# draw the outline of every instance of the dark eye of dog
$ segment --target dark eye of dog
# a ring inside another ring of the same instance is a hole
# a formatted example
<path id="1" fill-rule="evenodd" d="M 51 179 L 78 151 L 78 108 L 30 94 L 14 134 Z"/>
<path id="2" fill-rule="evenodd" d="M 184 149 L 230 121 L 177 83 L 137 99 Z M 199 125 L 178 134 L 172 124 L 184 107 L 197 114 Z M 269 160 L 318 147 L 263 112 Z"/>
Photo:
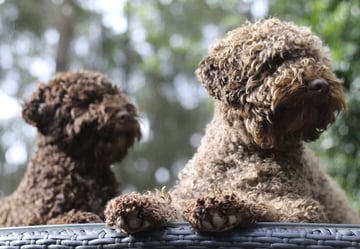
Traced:
<path id="1" fill-rule="evenodd" d="M 77 107 L 83 109 L 87 109 L 91 104 L 95 104 L 103 102 L 102 101 L 102 97 L 100 96 L 91 96 L 86 99 L 78 100 L 80 99 L 74 100 L 76 99 L 72 100 L 75 104 L 77 101 Z"/>
<path id="2" fill-rule="evenodd" d="M 262 71 L 266 72 L 267 71 L 269 75 L 270 75 L 274 74 L 281 65 L 291 57 L 291 55 L 289 54 L 282 54 L 284 55 L 277 54 L 270 62 L 266 64 L 267 68 L 264 68 L 266 69 Z"/>
<path id="3" fill-rule="evenodd" d="M 103 101 L 103 96 L 101 95 L 96 95 L 98 96 L 94 96 L 89 100 L 93 103 L 99 103 Z"/>

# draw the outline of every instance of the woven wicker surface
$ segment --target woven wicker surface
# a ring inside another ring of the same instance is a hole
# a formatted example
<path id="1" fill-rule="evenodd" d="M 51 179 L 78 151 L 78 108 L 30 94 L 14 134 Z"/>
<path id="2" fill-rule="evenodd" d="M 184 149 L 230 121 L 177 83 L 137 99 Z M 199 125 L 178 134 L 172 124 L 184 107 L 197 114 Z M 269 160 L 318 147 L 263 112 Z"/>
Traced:
<path id="1" fill-rule="evenodd" d="M 274 223 L 259 223 L 254 225 L 241 227 L 235 229 L 227 232 L 216 234 L 201 234 L 193 232 L 187 223 L 169 223 L 166 227 L 147 232 L 145 232 L 129 235 L 117 232 L 104 226 L 104 224 L 87 224 L 65 225 L 42 226 L 7 228 L 0 228 L 0 249 L 109 249 L 132 248 L 190 248 L 194 249 L 217 248 L 302 248 L 322 249 L 345 248 L 360 248 L 360 226 L 324 224 L 296 224 Z"/>

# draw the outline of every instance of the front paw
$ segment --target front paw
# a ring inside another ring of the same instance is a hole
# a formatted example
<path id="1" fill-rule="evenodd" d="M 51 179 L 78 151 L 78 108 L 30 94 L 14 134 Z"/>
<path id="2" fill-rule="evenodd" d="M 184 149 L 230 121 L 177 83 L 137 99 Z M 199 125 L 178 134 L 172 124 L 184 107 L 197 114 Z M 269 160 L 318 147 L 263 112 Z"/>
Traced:
<path id="1" fill-rule="evenodd" d="M 228 194 L 230 195 L 225 195 L 209 197 L 209 196 L 197 199 L 194 203 L 190 204 L 186 210 L 184 211 L 184 215 L 195 230 L 206 232 L 219 232 L 229 230 L 240 224 L 246 224 L 253 223 L 254 219 L 253 215 L 251 211 L 251 205 L 237 199 L 235 194 Z"/>
<path id="2" fill-rule="evenodd" d="M 158 226 L 164 225 L 166 222 L 166 218 L 164 214 L 162 214 L 161 205 L 147 197 L 135 194 L 131 194 L 129 195 L 123 195 L 115 198 L 109 201 L 106 207 L 105 212 L 106 224 L 111 227 L 123 232 L 132 233 L 147 230 L 152 228 Z"/>

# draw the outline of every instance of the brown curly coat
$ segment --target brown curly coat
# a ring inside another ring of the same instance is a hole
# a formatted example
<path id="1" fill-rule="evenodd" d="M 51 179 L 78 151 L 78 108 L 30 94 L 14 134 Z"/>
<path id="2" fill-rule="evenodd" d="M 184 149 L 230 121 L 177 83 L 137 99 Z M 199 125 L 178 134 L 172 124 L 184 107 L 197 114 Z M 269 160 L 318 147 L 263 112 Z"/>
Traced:
<path id="1" fill-rule="evenodd" d="M 88 222 L 101 222 L 103 218 L 103 211 L 107 201 L 118 194 L 119 186 L 110 168 L 111 164 L 122 160 L 136 140 L 140 139 L 141 135 L 135 107 L 123 93 L 105 76 L 99 73 L 80 71 L 81 72 L 60 73 L 47 83 L 40 84 L 29 100 L 24 104 L 22 113 L 26 122 L 37 127 L 37 148 L 34 155 L 28 165 L 25 175 L 14 193 L 0 200 L 0 226 L 9 226 Z"/>
<path id="2" fill-rule="evenodd" d="M 321 40 L 305 27 L 299 27 L 291 23 L 272 18 L 254 23 L 247 23 L 243 26 L 230 32 L 225 38 L 220 40 L 210 49 L 209 54 L 201 62 L 196 72 L 197 77 L 202 84 L 215 99 L 215 110 L 213 119 L 208 125 L 197 152 L 180 173 L 178 181 L 170 193 L 149 193 L 145 195 L 130 194 L 118 197 L 108 203 L 105 213 L 108 225 L 127 232 L 133 232 L 145 230 L 171 220 L 188 220 L 195 229 L 201 231 L 224 231 L 240 224 L 246 224 L 258 221 L 289 222 L 309 222 L 360 223 L 360 219 L 349 203 L 345 194 L 323 170 L 314 156 L 305 146 L 303 142 L 314 141 L 335 119 L 337 114 L 344 109 L 345 105 L 341 82 L 332 72 L 331 61 L 328 49 L 322 45 Z M 146 203 L 140 208 L 135 205 L 141 202 Z"/>

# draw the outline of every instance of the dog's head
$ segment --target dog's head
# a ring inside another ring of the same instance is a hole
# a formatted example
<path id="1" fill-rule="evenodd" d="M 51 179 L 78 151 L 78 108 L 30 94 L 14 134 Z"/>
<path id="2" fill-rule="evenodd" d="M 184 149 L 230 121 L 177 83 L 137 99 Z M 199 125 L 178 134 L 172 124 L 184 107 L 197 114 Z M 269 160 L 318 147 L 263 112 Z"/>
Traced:
<path id="1" fill-rule="evenodd" d="M 47 83 L 40 84 L 35 92 L 31 96 L 29 101 L 24 104 L 22 114 L 26 122 L 37 127 L 38 131 L 45 142 L 59 146 L 63 150 L 76 157 L 87 157 L 110 162 L 115 162 L 120 160 L 126 155 L 128 150 L 141 136 L 140 128 L 137 118 L 137 111 L 135 107 L 123 93 L 105 76 L 99 73 L 82 71 L 77 72 L 59 73 Z"/>
<path id="2" fill-rule="evenodd" d="M 263 148 L 276 148 L 296 144 L 302 141 L 313 141 L 335 120 L 337 113 L 344 109 L 345 105 L 341 82 L 332 71 L 330 54 L 327 48 L 323 46 L 321 40 L 305 27 L 299 27 L 287 22 L 282 22 L 274 18 L 253 23 L 249 23 L 230 32 L 227 37 L 218 41 L 209 51 L 209 55 L 201 61 L 196 72 L 197 77 L 210 94 L 215 97 L 226 112 L 225 116 L 230 124 L 240 120 L 254 144 Z"/>

